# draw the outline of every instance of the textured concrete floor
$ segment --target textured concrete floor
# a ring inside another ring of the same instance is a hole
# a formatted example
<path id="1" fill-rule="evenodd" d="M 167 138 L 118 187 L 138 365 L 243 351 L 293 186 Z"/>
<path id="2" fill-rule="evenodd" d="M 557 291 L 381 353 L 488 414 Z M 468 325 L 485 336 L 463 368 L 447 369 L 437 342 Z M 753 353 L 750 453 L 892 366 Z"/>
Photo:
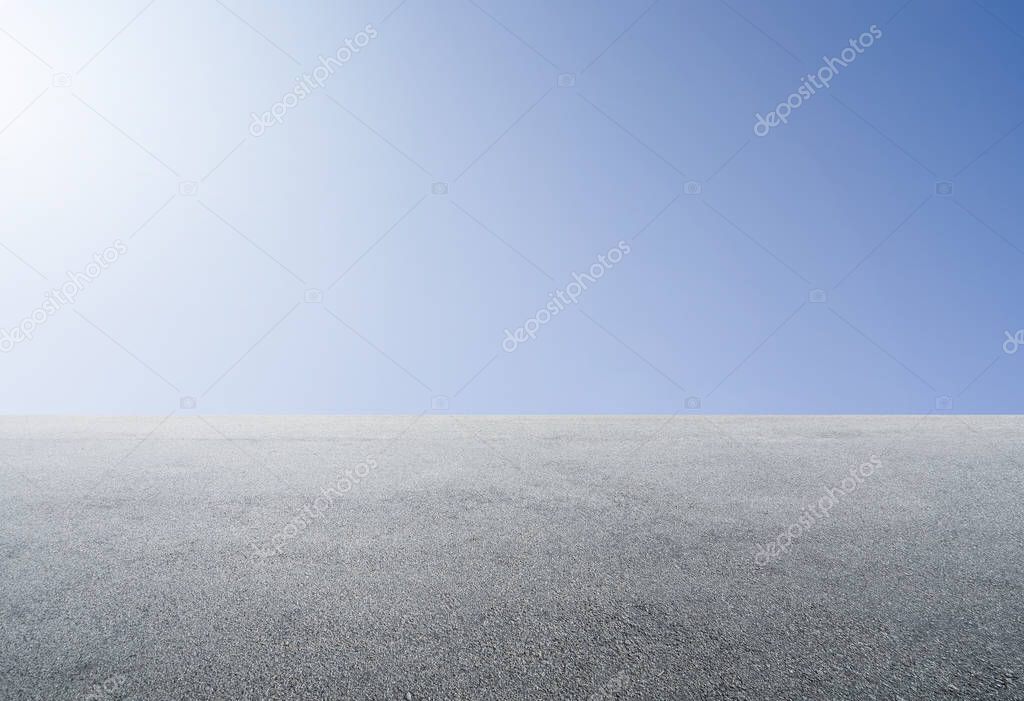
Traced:
<path id="1" fill-rule="evenodd" d="M 356 699 L 823 699 L 1024 698 L 1024 419 L 1007 417 L 534 417 L 242 418 L 181 416 L 165 419 L 0 418 L 0 697 L 7 699 L 351 698 Z M 823 516 L 808 522 L 805 509 L 874 455 L 879 465 Z M 755 563 L 755 552 L 790 528 L 787 551 Z"/>

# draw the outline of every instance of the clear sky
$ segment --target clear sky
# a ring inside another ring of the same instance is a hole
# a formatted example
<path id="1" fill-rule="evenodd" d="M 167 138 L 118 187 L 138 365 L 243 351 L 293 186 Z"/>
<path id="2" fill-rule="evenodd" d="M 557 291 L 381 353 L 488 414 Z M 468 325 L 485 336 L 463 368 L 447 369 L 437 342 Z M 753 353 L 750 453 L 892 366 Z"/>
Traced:
<path id="1" fill-rule="evenodd" d="M 729 0 L 375 0 L 304 2 L 281 0 L 115 0 L 93 3 L 12 1 L 0 5 L 0 388 L 0 411 L 7 413 L 594 413 L 1018 413 L 1024 406 L 1024 346 L 1024 285 L 1024 5 L 1008 0 L 876 0 L 832 2 Z"/>

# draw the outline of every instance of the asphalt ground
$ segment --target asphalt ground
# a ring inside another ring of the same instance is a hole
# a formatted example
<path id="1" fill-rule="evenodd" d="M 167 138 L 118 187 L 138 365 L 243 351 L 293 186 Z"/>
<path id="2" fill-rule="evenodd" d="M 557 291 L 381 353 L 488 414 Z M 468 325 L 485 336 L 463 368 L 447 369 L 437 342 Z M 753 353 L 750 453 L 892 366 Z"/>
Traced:
<path id="1" fill-rule="evenodd" d="M 981 699 L 1024 699 L 1024 417 L 659 417 L 205 417 L 180 413 L 169 418 L 0 418 L 0 697 L 7 699 Z"/>

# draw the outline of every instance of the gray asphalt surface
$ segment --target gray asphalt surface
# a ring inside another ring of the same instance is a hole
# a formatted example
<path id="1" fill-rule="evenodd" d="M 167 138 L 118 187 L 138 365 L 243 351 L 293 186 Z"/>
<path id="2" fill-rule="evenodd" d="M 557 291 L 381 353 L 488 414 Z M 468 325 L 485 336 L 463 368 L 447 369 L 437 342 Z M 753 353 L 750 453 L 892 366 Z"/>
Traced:
<path id="1" fill-rule="evenodd" d="M 6 699 L 349 699 L 1024 699 L 1024 417 L 362 417 L 175 417 L 168 419 L 1 418 L 0 433 L 0 697 Z M 811 522 L 804 511 L 874 455 L 878 467 Z M 804 515 L 801 530 L 776 557 L 754 556 Z"/>

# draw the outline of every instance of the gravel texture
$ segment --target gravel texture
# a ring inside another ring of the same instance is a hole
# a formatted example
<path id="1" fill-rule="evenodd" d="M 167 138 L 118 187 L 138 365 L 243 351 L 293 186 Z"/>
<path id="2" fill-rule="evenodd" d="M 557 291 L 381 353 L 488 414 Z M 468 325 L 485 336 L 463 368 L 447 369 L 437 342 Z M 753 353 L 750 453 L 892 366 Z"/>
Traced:
<path id="1" fill-rule="evenodd" d="M 1024 699 L 1024 417 L 871 417 L 461 417 L 205 417 L 181 412 L 169 418 L 0 418 L 0 697 L 7 699 L 872 699 Z M 786 530 L 784 551 L 765 551 Z"/>

